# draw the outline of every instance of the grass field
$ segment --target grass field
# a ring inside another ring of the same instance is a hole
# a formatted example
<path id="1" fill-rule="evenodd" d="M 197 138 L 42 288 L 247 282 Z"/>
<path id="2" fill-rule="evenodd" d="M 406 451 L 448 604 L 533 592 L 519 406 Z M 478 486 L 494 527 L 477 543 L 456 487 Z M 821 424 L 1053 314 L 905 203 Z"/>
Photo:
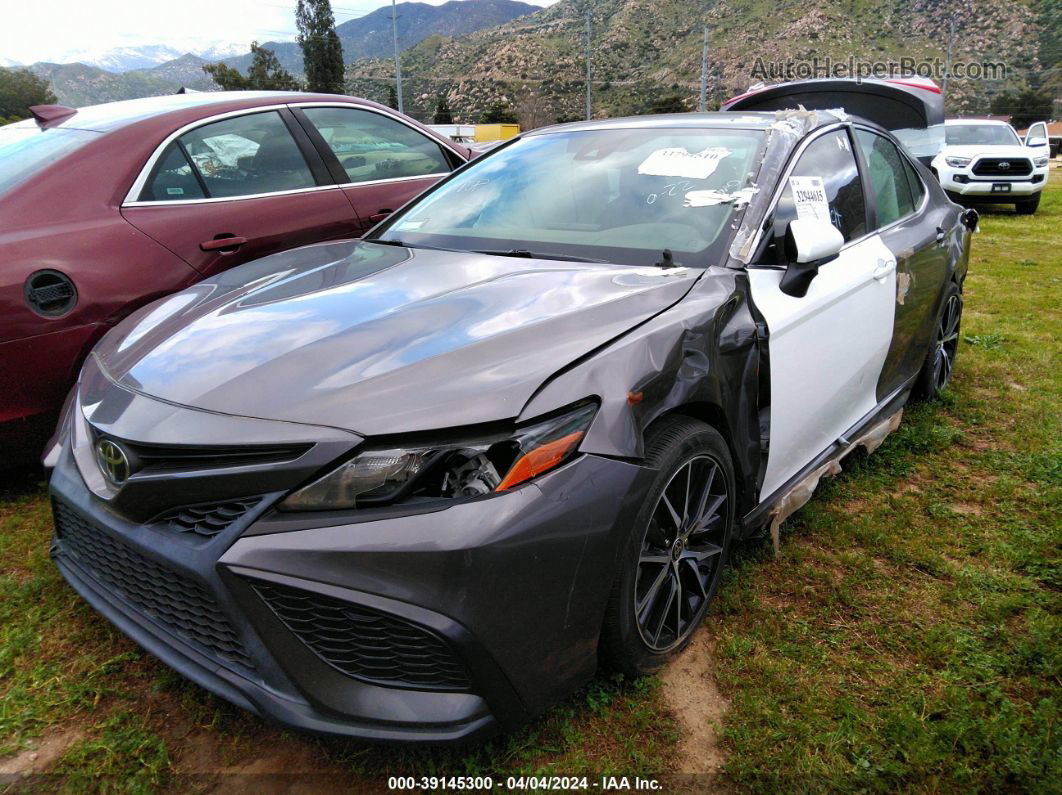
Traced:
<path id="1" fill-rule="evenodd" d="M 943 401 L 908 408 L 902 425 L 873 456 L 853 461 L 784 526 L 779 557 L 760 541 L 741 545 L 694 654 L 713 649 L 709 668 L 728 705 L 717 731 L 723 763 L 710 783 L 731 790 L 797 790 L 1062 791 L 1062 678 L 1062 572 L 1060 568 L 1062 305 L 1062 172 L 1058 170 L 1036 216 L 986 212 L 974 242 L 956 377 Z M 314 775 L 358 791 L 385 790 L 387 774 L 516 773 L 666 775 L 697 754 L 681 742 L 683 726 L 658 677 L 630 683 L 605 675 L 525 729 L 474 749 L 404 751 L 301 736 L 274 729 L 179 678 L 97 617 L 60 579 L 46 555 L 51 528 L 43 484 L 25 478 L 8 482 L 0 499 L 0 771 L 50 771 L 49 787 L 140 791 L 250 788 L 250 775 Z M 694 689 L 686 702 L 694 707 L 707 695 Z M 670 783 L 704 787 L 706 778 Z"/>

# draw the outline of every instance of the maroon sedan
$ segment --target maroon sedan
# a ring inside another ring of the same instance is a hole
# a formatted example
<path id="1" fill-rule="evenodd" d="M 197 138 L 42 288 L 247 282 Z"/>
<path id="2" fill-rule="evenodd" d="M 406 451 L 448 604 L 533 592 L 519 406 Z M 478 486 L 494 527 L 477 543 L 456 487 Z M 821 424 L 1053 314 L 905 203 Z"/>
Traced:
<path id="1" fill-rule="evenodd" d="M 0 439 L 6 463 L 38 455 L 85 354 L 107 329 L 138 306 L 248 260 L 311 242 L 355 237 L 469 158 L 471 152 L 388 108 L 364 100 L 332 95 L 273 92 L 220 92 L 156 97 L 75 109 L 52 105 L 34 108 L 35 119 L 0 127 Z"/>

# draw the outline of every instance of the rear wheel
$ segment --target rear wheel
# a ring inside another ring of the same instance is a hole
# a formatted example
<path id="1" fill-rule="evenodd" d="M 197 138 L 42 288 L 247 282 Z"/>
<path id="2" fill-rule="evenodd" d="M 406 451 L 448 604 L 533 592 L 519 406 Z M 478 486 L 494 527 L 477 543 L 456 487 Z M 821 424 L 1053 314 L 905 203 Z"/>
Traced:
<path id="1" fill-rule="evenodd" d="M 1040 194 L 1038 193 L 1031 197 L 1017 202 L 1015 206 L 1018 214 L 1034 214 L 1038 207 L 1040 200 Z"/>
<path id="2" fill-rule="evenodd" d="M 654 670 L 688 644 L 717 589 L 731 539 L 735 507 L 733 469 L 728 449 L 720 434 L 703 422 L 676 416 L 666 418 L 653 428 L 647 440 L 646 465 L 659 470 L 635 519 L 610 599 L 602 636 L 602 655 L 607 664 L 634 677 Z"/>
<path id="3" fill-rule="evenodd" d="M 963 301 L 960 290 L 954 282 L 950 281 L 944 300 L 944 306 L 931 347 L 916 382 L 914 393 L 917 398 L 926 400 L 936 398 L 949 384 L 957 354 Z"/>

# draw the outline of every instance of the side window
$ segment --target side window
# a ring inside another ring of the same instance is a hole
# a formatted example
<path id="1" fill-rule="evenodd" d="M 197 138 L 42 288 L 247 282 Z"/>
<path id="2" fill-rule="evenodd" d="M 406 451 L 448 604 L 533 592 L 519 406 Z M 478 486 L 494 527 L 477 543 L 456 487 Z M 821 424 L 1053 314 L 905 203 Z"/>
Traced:
<path id="1" fill-rule="evenodd" d="M 908 184 L 912 192 L 912 198 L 915 210 L 921 206 L 924 197 L 926 193 L 926 187 L 916 169 L 905 157 L 903 161 L 908 180 Z"/>
<path id="2" fill-rule="evenodd" d="M 319 107 L 302 109 L 305 116 L 316 129 L 335 155 L 350 181 L 354 183 L 400 177 L 411 177 L 448 172 L 451 168 L 439 144 L 406 125 L 380 114 L 354 108 Z"/>
<path id="3" fill-rule="evenodd" d="M 909 186 L 903 158 L 893 143 L 885 137 L 863 129 L 856 129 L 856 136 L 868 166 L 868 177 L 875 199 L 877 211 L 877 224 L 879 228 L 886 226 L 912 213 L 914 209 L 914 204 Z"/>
<path id="4" fill-rule="evenodd" d="M 866 233 L 866 214 L 864 194 L 855 158 L 846 131 L 840 130 L 823 135 L 811 142 L 799 158 L 790 177 L 817 177 L 822 179 L 828 201 L 830 220 L 842 233 L 846 242 L 857 238 Z M 783 237 L 790 222 L 798 217 L 792 184 L 788 180 L 774 211 L 774 236 L 777 241 Z"/>
<path id="5" fill-rule="evenodd" d="M 197 175 L 193 172 L 193 168 L 181 147 L 175 143 L 170 145 L 158 162 L 140 197 L 141 201 L 175 201 L 205 198 L 205 193 Z"/>
<path id="6" fill-rule="evenodd" d="M 267 111 L 226 119 L 193 129 L 171 144 L 161 159 L 162 164 L 172 163 L 178 167 L 176 173 L 180 176 L 181 163 L 198 177 L 199 194 L 192 195 L 187 184 L 171 186 L 159 181 L 169 171 L 164 167 L 158 169 L 141 196 L 141 200 L 237 197 L 314 187 L 316 183 L 302 153 L 277 111 Z M 185 190 L 184 194 L 168 193 L 171 187 Z"/>

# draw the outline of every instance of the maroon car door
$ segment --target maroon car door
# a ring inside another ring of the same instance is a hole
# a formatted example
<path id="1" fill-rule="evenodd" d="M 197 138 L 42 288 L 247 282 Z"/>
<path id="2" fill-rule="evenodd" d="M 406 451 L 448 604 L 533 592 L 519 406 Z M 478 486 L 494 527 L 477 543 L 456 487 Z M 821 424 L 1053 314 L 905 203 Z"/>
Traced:
<path id="1" fill-rule="evenodd" d="M 192 265 L 205 276 L 278 251 L 318 241 L 357 236 L 363 225 L 300 126 L 286 109 L 244 113 L 209 122 L 185 132 L 167 144 L 141 175 L 121 209 L 128 221 Z"/>
<path id="2" fill-rule="evenodd" d="M 361 220 L 363 232 L 446 175 L 461 159 L 424 133 L 396 117 L 366 108 L 302 105 L 292 109 L 310 135 Z"/>

